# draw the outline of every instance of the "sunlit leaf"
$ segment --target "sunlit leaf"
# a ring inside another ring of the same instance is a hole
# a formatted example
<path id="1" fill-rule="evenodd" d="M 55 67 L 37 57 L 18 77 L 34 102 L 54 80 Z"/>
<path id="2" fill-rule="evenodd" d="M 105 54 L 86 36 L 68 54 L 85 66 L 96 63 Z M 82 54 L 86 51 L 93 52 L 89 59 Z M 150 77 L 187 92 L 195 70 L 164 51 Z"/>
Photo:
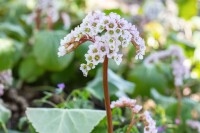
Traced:
<path id="1" fill-rule="evenodd" d="M 13 42 L 10 40 L 4 39 L 0 39 L 0 71 L 3 70 L 8 69 L 12 67 L 14 62 L 14 53 L 15 51 Z"/>
<path id="2" fill-rule="evenodd" d="M 19 69 L 19 74 L 20 78 L 28 82 L 33 82 L 40 76 L 44 73 L 44 69 L 39 66 L 36 62 L 36 59 L 32 56 L 30 56 L 28 57 L 21 62 Z"/>
<path id="3" fill-rule="evenodd" d="M 10 23 L 0 23 L 0 31 L 2 31 L 7 34 L 7 36 L 17 39 L 17 40 L 21 40 L 26 37 L 26 33 L 25 32 L 19 25 L 15 25 Z"/>
<path id="4" fill-rule="evenodd" d="M 32 124 L 35 129 L 40 133 L 88 133 L 92 131 L 92 130 L 106 114 L 105 111 L 94 110 L 84 109 L 48 109 L 42 108 L 44 109 L 38 108 L 39 109 L 28 108 L 26 112 L 27 116 L 29 120 Z"/>
<path id="5" fill-rule="evenodd" d="M 11 115 L 11 114 L 10 110 L 5 107 L 1 104 L 0 105 L 0 124 L 3 123 L 4 124 L 10 119 Z"/>
<path id="6" fill-rule="evenodd" d="M 65 33 L 60 31 L 43 31 L 35 33 L 34 40 L 35 38 L 34 51 L 34 56 L 36 57 L 37 63 L 46 69 L 52 71 L 58 71 L 62 70 L 68 66 L 71 62 L 73 58 L 74 53 L 73 52 L 64 56 L 65 57 L 58 57 L 57 52 L 58 52 L 58 48 L 60 44 L 60 39 L 64 37 Z"/>

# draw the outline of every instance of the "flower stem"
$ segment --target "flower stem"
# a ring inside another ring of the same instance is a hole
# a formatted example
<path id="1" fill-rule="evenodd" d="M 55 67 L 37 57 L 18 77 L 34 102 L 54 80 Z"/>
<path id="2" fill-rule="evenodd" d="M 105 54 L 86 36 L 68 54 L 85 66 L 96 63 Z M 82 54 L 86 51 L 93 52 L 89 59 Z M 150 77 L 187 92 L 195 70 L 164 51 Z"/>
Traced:
<path id="1" fill-rule="evenodd" d="M 180 121 L 181 117 L 181 111 L 182 107 L 181 103 L 182 105 L 181 101 L 182 97 L 180 90 L 180 89 L 177 85 L 176 87 L 176 93 L 178 101 L 178 105 L 177 109 L 178 107 L 177 112 L 177 116 L 179 119 Z"/>
<path id="2" fill-rule="evenodd" d="M 47 16 L 47 26 L 48 30 L 52 30 L 53 26 L 53 24 L 51 16 Z"/>
<path id="3" fill-rule="evenodd" d="M 41 11 L 42 10 L 38 9 L 36 11 L 36 16 L 35 20 L 36 28 L 38 31 L 40 28 L 40 24 L 41 22 L 40 17 Z"/>
<path id="4" fill-rule="evenodd" d="M 108 59 L 106 55 L 105 58 L 103 65 L 103 85 L 104 91 L 105 105 L 107 116 L 108 129 L 108 133 L 113 133 L 112 119 L 112 115 L 110 105 L 110 100 L 108 86 L 108 72 L 107 74 L 108 68 Z"/>
<path id="5" fill-rule="evenodd" d="M 128 128 L 126 132 L 126 133 L 130 133 L 131 130 L 134 124 L 137 124 L 135 123 L 139 120 L 134 118 L 135 114 L 133 112 L 132 114 L 132 118 Z"/>

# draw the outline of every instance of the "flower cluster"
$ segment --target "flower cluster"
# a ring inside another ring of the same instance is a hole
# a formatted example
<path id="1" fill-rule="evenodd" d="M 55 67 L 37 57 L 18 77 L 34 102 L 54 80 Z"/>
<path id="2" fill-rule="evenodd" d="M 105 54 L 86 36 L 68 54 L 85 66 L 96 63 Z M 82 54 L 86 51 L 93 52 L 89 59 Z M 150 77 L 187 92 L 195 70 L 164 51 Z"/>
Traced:
<path id="1" fill-rule="evenodd" d="M 35 19 L 37 15 L 37 11 L 38 11 L 44 16 L 52 17 L 51 18 L 52 22 L 56 23 L 55 22 L 59 19 L 59 14 L 57 1 L 55 0 L 37 0 L 36 7 L 35 6 L 36 12 L 33 12 L 30 16 L 29 20 L 27 21 L 30 23 Z"/>
<path id="2" fill-rule="evenodd" d="M 136 100 L 134 99 L 130 99 L 126 97 L 123 97 L 117 100 L 118 101 L 113 101 L 111 104 L 111 108 L 118 107 L 126 107 L 130 108 L 132 112 L 137 113 L 139 113 L 141 111 L 142 107 L 142 106 L 136 104 Z"/>
<path id="3" fill-rule="evenodd" d="M 52 21 L 55 22 L 59 19 L 59 16 L 58 7 L 56 3 L 56 0 L 38 0 L 37 7 L 40 11 L 41 10 L 42 13 L 46 15 L 51 17 Z"/>
<path id="4" fill-rule="evenodd" d="M 61 94 L 63 91 L 65 87 L 65 84 L 63 83 L 59 83 L 58 85 L 57 83 L 57 88 L 55 90 L 56 95 L 57 94 Z"/>
<path id="5" fill-rule="evenodd" d="M 189 126 L 193 129 L 197 129 L 198 133 L 200 133 L 200 122 L 198 121 L 191 120 L 187 120 L 187 122 L 186 122 L 188 126 Z"/>
<path id="6" fill-rule="evenodd" d="M 149 66 L 152 62 L 156 62 L 160 60 L 161 59 L 163 59 L 169 57 L 175 57 L 175 58 L 172 63 L 171 66 L 173 70 L 174 80 L 175 80 L 174 84 L 177 86 L 179 86 L 183 85 L 183 78 L 188 76 L 189 74 L 189 70 L 188 65 L 187 67 L 184 63 L 185 59 L 185 57 L 181 48 L 177 46 L 169 46 L 171 47 L 167 50 L 162 51 L 154 53 L 147 57 L 144 61 L 145 65 Z"/>
<path id="7" fill-rule="evenodd" d="M 150 112 L 146 111 L 142 112 L 144 113 L 141 112 L 142 108 L 142 106 L 136 104 L 136 100 L 135 99 L 131 99 L 124 97 L 120 98 L 119 100 L 115 101 L 114 100 L 111 104 L 111 108 L 118 107 L 129 107 L 127 108 L 131 109 L 132 113 L 135 114 L 139 115 L 140 116 L 140 120 L 144 123 L 144 133 L 157 133 L 156 123 L 152 118 L 150 114 Z"/>
<path id="8" fill-rule="evenodd" d="M 0 72 L 0 96 L 3 95 L 4 91 L 4 90 L 6 87 L 11 85 L 12 83 L 12 79 L 13 81 L 12 76 L 11 70 L 7 70 L 5 71 Z"/>
<path id="9" fill-rule="evenodd" d="M 144 133 L 157 133 L 156 123 L 152 118 L 150 114 L 150 112 L 146 111 L 143 113 L 142 119 L 144 122 L 145 128 L 144 129 Z"/>
<path id="10" fill-rule="evenodd" d="M 97 12 L 90 12 L 79 26 L 77 27 L 69 34 L 62 40 L 61 41 L 59 49 L 58 56 L 63 56 L 68 53 L 72 51 L 85 41 L 91 41 L 93 44 L 89 46 L 89 51 L 85 54 L 85 58 L 87 63 L 83 64 L 81 64 L 80 71 L 81 69 L 83 73 L 86 77 L 88 72 L 88 71 L 95 68 L 96 65 L 103 62 L 105 57 L 112 58 L 118 65 L 121 63 L 123 55 L 119 52 L 121 48 L 127 47 L 130 42 L 132 42 L 135 46 L 137 50 L 137 53 L 136 58 L 143 59 L 143 56 L 146 48 L 145 45 L 144 40 L 139 36 L 139 32 L 137 30 L 135 26 L 130 23 L 129 23 L 118 15 L 114 13 L 110 13 L 107 17 L 104 13 L 96 11 Z"/>

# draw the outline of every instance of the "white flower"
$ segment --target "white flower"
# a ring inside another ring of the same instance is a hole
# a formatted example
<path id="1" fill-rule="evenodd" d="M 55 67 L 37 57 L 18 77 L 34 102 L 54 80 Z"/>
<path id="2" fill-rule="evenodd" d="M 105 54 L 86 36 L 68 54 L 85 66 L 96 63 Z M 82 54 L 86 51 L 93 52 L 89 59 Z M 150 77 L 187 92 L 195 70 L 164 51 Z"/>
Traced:
<path id="1" fill-rule="evenodd" d="M 110 108 L 121 107 L 129 107 L 127 108 L 131 109 L 132 113 L 135 114 L 140 115 L 142 119 L 141 120 L 144 124 L 144 133 L 157 133 L 156 123 L 152 118 L 149 112 L 147 111 L 146 111 L 143 113 L 141 112 L 142 106 L 136 104 L 136 100 L 134 99 L 130 99 L 126 97 L 121 97 L 123 98 L 120 98 L 116 101 L 112 101 L 110 106 L 112 107 Z"/>
<path id="2" fill-rule="evenodd" d="M 142 59 L 145 52 L 144 53 L 145 49 L 144 41 L 139 35 L 139 33 L 135 27 L 135 26 L 125 20 L 115 13 L 110 13 L 107 17 L 104 13 L 97 11 L 95 12 L 90 12 L 85 18 L 81 24 L 77 27 L 60 42 L 60 46 L 58 54 L 59 56 L 63 56 L 63 55 L 72 51 L 78 46 L 82 43 L 86 41 L 90 41 L 94 42 L 89 46 L 89 49 L 85 55 L 87 64 L 81 66 L 81 70 L 84 72 L 84 76 L 90 69 L 94 69 L 97 64 L 102 63 L 103 63 L 105 55 L 106 57 L 114 59 L 118 66 L 122 61 L 122 54 L 119 54 L 119 48 L 128 46 L 128 44 L 134 40 L 137 46 L 137 53 L 136 57 L 140 59 Z M 87 66 L 91 66 L 89 68 L 85 67 Z"/>
<path id="3" fill-rule="evenodd" d="M 118 66 L 119 64 L 120 66 L 120 64 L 122 61 L 122 56 L 124 55 L 120 54 L 116 54 L 118 55 L 114 56 L 114 60 Z"/>
<path id="4" fill-rule="evenodd" d="M 110 19 L 106 25 L 106 30 L 115 30 L 117 28 L 117 24 L 115 20 L 111 19 Z"/>
<path id="5" fill-rule="evenodd" d="M 66 51 L 65 46 L 61 45 L 63 46 L 60 46 L 58 50 L 59 50 L 58 55 L 59 57 L 65 55 L 66 53 Z"/>
<path id="6" fill-rule="evenodd" d="M 98 49 L 99 50 L 97 46 L 98 45 L 93 44 L 95 45 L 90 45 L 89 48 L 88 53 L 93 54 L 94 54 L 98 53 Z"/>
<path id="7" fill-rule="evenodd" d="M 149 125 L 146 125 L 144 129 L 144 133 L 157 133 L 156 123 L 152 118 L 149 112 L 147 111 L 145 111 L 144 114 L 145 119 L 148 124 Z"/>
<path id="8" fill-rule="evenodd" d="M 71 20 L 69 15 L 66 13 L 61 13 L 61 15 L 64 25 L 64 26 L 67 30 L 69 28 L 71 24 Z"/>
<path id="9" fill-rule="evenodd" d="M 95 64 L 91 62 L 87 62 L 87 66 L 89 67 L 88 70 L 90 70 L 95 68 Z"/>
<path id="10" fill-rule="evenodd" d="M 89 69 L 90 71 L 90 67 L 86 64 L 81 64 L 80 69 L 83 73 L 84 76 L 87 76 L 88 72 Z"/>
<path id="11" fill-rule="evenodd" d="M 85 54 L 85 58 L 87 62 L 92 62 L 93 60 L 93 55 L 91 54 Z"/>
<path id="12" fill-rule="evenodd" d="M 113 21 L 113 19 L 117 21 L 121 20 L 120 19 L 120 16 L 118 14 L 111 12 L 109 15 L 109 16 Z"/>
<path id="13" fill-rule="evenodd" d="M 103 55 L 96 53 L 98 54 L 94 54 L 93 58 L 94 57 L 93 61 L 94 59 L 94 64 L 98 65 L 96 64 L 101 63 L 103 63 L 104 59 L 103 57 L 105 57 Z"/>
<path id="14" fill-rule="evenodd" d="M 133 111 L 134 113 L 138 113 L 140 110 L 141 112 L 142 106 L 138 105 L 136 105 L 135 107 L 134 105 Z"/>
<path id="15" fill-rule="evenodd" d="M 104 55 L 108 54 L 109 50 L 109 49 L 108 45 L 104 44 L 106 43 L 100 42 L 98 44 L 98 50 L 100 53 L 100 54 Z"/>
<path id="16" fill-rule="evenodd" d="M 59 18 L 59 14 L 58 5 L 56 0 L 37 0 L 36 6 L 36 10 L 40 10 L 43 16 L 44 15 L 51 17 L 53 23 L 55 23 Z M 34 17 L 33 19 L 35 19 Z"/>

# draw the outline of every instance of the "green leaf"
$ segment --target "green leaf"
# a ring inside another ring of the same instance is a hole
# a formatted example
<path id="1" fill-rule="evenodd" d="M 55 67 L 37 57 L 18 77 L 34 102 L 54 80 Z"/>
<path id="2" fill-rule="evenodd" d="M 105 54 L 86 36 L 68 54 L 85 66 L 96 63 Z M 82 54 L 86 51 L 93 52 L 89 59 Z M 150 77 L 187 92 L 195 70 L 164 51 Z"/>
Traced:
<path id="1" fill-rule="evenodd" d="M 107 131 L 107 122 L 106 118 L 105 118 L 101 120 L 97 126 L 93 129 L 91 133 L 106 133 Z"/>
<path id="2" fill-rule="evenodd" d="M 139 95 L 146 96 L 150 95 L 151 88 L 155 88 L 156 89 L 160 92 L 163 93 L 164 91 L 164 89 L 168 88 L 168 82 L 165 75 L 160 71 L 159 70 L 157 66 L 152 64 L 151 66 L 146 67 L 145 65 L 141 65 L 137 66 L 132 70 L 131 71 L 128 75 L 128 79 L 136 84 L 135 91 L 134 90 L 134 95 Z"/>
<path id="3" fill-rule="evenodd" d="M 2 31 L 8 35 L 6 36 L 10 36 L 12 38 L 18 39 L 19 40 L 23 40 L 21 39 L 26 37 L 26 33 L 25 32 L 20 26 L 9 23 L 0 23 L 0 31 Z"/>
<path id="4" fill-rule="evenodd" d="M 9 110 L 1 104 L 0 105 L 0 125 L 1 123 L 4 124 L 10 119 L 11 115 L 11 114 L 10 110 Z"/>
<path id="5" fill-rule="evenodd" d="M 198 1 L 196 0 L 178 0 L 177 4 L 178 2 L 179 12 L 179 16 L 180 16 L 186 19 L 189 19 L 194 16 L 197 16 L 198 12 Z"/>
<path id="6" fill-rule="evenodd" d="M 23 133 L 21 132 L 12 130 L 8 130 L 8 133 Z M 6 133 L 4 131 L 0 131 L 0 133 Z"/>
<path id="7" fill-rule="evenodd" d="M 164 96 L 158 93 L 159 92 L 154 89 L 152 89 L 151 92 L 152 97 L 153 97 L 156 102 L 157 103 L 161 105 L 166 108 L 170 105 L 178 102 L 177 101 L 175 98 L 171 97 Z"/>
<path id="8" fill-rule="evenodd" d="M 33 82 L 40 76 L 44 73 L 44 69 L 39 66 L 36 62 L 35 58 L 33 56 L 29 56 L 21 62 L 19 69 L 19 72 L 18 70 L 20 78 L 28 82 Z"/>
<path id="9" fill-rule="evenodd" d="M 123 79 L 119 76 L 114 73 L 114 72 L 109 69 L 108 70 L 108 84 L 110 96 L 115 95 L 119 97 L 126 95 L 126 93 L 131 94 L 134 90 L 134 84 Z M 103 88 L 102 69 L 99 69 L 96 76 L 94 80 L 88 83 L 87 87 L 86 87 L 87 89 L 92 95 L 101 100 L 103 100 L 104 96 L 103 92 Z"/>
<path id="10" fill-rule="evenodd" d="M 174 97 L 164 96 L 160 94 L 159 94 L 154 88 L 151 92 L 153 98 L 156 102 L 158 104 L 165 108 L 166 112 L 167 115 L 172 118 L 176 118 L 177 116 L 177 111 L 178 103 L 177 99 L 173 98 Z M 182 98 L 182 100 L 181 115 L 184 121 L 185 120 L 189 119 L 193 116 L 191 116 L 191 112 L 194 108 L 195 109 L 200 113 L 200 103 L 197 102 L 192 100 L 193 99 L 186 98 Z"/>
<path id="11" fill-rule="evenodd" d="M 29 120 L 32 124 L 35 129 L 40 133 L 88 133 L 92 131 L 92 130 L 100 121 L 106 115 L 105 111 L 94 110 L 84 109 L 44 109 L 46 108 L 40 109 L 41 108 L 36 109 L 32 108 L 28 108 L 26 112 L 27 116 Z"/>
<path id="12" fill-rule="evenodd" d="M 66 33 L 59 31 L 41 31 L 36 33 L 35 32 L 34 40 L 35 38 L 34 51 L 34 56 L 36 57 L 37 63 L 46 69 L 52 71 L 60 71 L 67 67 L 71 62 L 73 58 L 74 53 L 73 52 L 64 56 L 65 57 L 58 57 L 57 52 L 58 52 L 58 48 L 60 44 L 60 40 L 63 38 Z"/>
<path id="13" fill-rule="evenodd" d="M 0 71 L 3 70 L 8 69 L 12 67 L 14 62 L 14 55 L 15 49 L 12 41 L 7 39 L 0 39 Z"/>

